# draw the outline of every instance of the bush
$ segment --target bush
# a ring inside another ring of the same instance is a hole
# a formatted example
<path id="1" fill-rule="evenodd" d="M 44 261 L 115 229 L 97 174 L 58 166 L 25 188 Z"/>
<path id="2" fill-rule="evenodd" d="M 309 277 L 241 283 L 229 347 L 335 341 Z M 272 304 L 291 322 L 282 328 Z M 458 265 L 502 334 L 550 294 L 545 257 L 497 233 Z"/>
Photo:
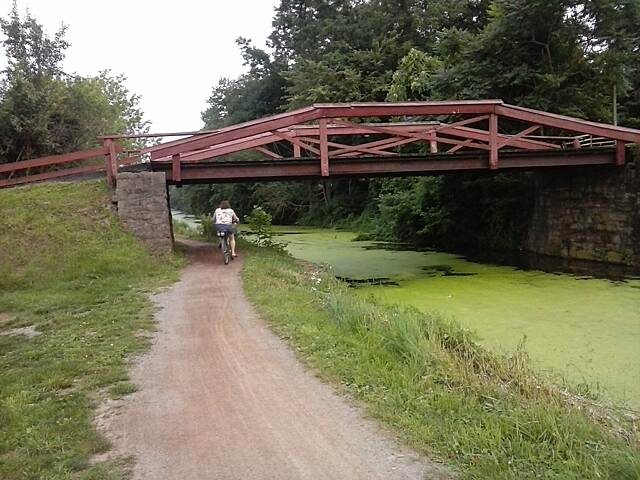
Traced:
<path id="1" fill-rule="evenodd" d="M 217 235 L 213 220 L 210 216 L 204 215 L 199 216 L 201 228 L 202 236 L 206 241 L 213 241 L 217 239 Z"/>
<path id="2" fill-rule="evenodd" d="M 192 239 L 200 239 L 201 235 L 200 228 L 192 226 L 185 222 L 174 218 L 172 221 L 173 225 L 173 232 L 175 236 L 177 236 Z"/>
<path id="3" fill-rule="evenodd" d="M 272 223 L 272 216 L 261 207 L 255 205 L 251 213 L 251 214 L 246 217 L 246 221 L 254 237 L 254 241 L 258 246 L 269 247 L 282 247 L 279 243 L 274 241 L 273 237 L 275 233 Z"/>

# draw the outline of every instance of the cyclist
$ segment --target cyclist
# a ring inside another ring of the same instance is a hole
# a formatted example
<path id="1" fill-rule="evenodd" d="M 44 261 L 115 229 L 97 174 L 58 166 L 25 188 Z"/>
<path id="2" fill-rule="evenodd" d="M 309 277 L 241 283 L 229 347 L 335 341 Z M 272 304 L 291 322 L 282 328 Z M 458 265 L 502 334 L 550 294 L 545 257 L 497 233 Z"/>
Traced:
<path id="1" fill-rule="evenodd" d="M 213 218 L 216 230 L 219 232 L 224 231 L 228 233 L 231 250 L 232 259 L 236 257 L 235 247 L 236 247 L 233 227 L 233 223 L 239 223 L 239 219 L 227 200 L 225 200 L 220 203 L 220 207 L 215 210 Z"/>

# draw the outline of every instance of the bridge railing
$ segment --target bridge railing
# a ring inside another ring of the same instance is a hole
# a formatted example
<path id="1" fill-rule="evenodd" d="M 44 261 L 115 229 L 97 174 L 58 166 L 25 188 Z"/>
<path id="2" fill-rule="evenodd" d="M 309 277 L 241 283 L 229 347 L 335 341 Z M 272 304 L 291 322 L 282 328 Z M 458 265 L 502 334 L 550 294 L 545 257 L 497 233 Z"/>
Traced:
<path id="1" fill-rule="evenodd" d="M 224 166 L 226 160 L 256 158 L 236 155 L 241 153 L 258 152 L 266 163 L 255 167 L 256 172 L 267 169 L 267 164 L 289 163 L 292 176 L 300 169 L 293 160 L 317 160 L 320 177 L 330 177 L 333 164 L 348 157 L 374 158 L 381 163 L 412 154 L 441 159 L 443 163 L 454 163 L 459 155 L 474 151 L 483 161 L 482 168 L 500 169 L 502 152 L 510 156 L 513 151 L 519 151 L 536 158 L 535 166 L 552 166 L 558 163 L 552 156 L 536 155 L 539 151 L 568 150 L 604 147 L 615 147 L 615 164 L 624 165 L 625 143 L 640 142 L 640 131 L 505 104 L 500 100 L 383 103 L 320 104 L 211 131 L 203 131 L 195 135 L 146 148 L 142 151 L 149 154 L 151 167 L 168 173 L 170 182 L 179 184 L 185 180 L 193 181 L 197 164 L 220 165 L 220 180 L 224 167 L 232 177 L 231 166 Z M 201 171 L 197 180 L 215 180 L 217 173 Z M 279 173 L 287 177 L 289 170 L 279 167 Z M 182 175 L 190 169 L 191 179 Z"/>
<path id="2" fill-rule="evenodd" d="M 575 138 L 579 144 L 580 148 L 590 148 L 607 147 L 611 147 L 615 146 L 615 140 L 608 138 L 590 135 L 580 135 Z"/>
<path id="3" fill-rule="evenodd" d="M 30 183 L 105 173 L 110 184 L 114 184 L 118 167 L 138 162 L 140 157 L 132 155 L 133 151 L 128 151 L 111 139 L 105 139 L 102 147 L 95 148 L 58 155 L 42 157 L 16 162 L 0 164 L 0 188 L 12 187 Z"/>
<path id="4" fill-rule="evenodd" d="M 230 163 L 236 162 L 244 171 L 242 179 L 252 179 L 248 164 L 259 160 L 253 167 L 257 178 L 274 165 L 273 177 L 291 178 L 302 174 L 299 166 L 305 163 L 304 174 L 328 177 L 341 165 L 360 160 L 379 173 L 378 166 L 403 161 L 413 156 L 433 164 L 432 171 L 440 171 L 446 164 L 451 169 L 496 169 L 514 165 L 514 152 L 531 159 L 527 167 L 558 166 L 557 157 L 570 158 L 572 149 L 576 154 L 575 165 L 583 165 L 588 156 L 578 154 L 577 150 L 605 150 L 609 146 L 609 153 L 595 152 L 603 162 L 620 165 L 625 164 L 625 144 L 640 143 L 640 131 L 506 104 L 499 99 L 431 102 L 320 104 L 210 131 L 106 136 L 98 138 L 104 145 L 96 149 L 0 165 L 0 188 L 56 178 L 105 172 L 110 185 L 114 185 L 119 166 L 143 162 L 149 169 L 167 172 L 169 183 L 239 179 Z M 142 148 L 132 157 L 119 143 L 131 144 L 142 138 L 153 139 L 152 145 Z M 170 136 L 184 137 L 162 143 L 156 142 Z M 354 167 L 350 174 L 363 173 Z M 344 168 L 334 174 L 346 174 Z"/>

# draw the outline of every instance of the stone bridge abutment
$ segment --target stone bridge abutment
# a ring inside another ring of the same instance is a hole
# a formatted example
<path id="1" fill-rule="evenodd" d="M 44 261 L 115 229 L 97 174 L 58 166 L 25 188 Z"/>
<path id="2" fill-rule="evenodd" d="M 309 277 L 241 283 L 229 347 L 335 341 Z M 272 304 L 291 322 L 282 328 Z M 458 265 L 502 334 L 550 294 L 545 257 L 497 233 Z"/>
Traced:
<path id="1" fill-rule="evenodd" d="M 567 259 L 594 261 L 625 265 L 640 270 L 640 174 L 638 170 L 640 163 L 640 154 L 636 148 L 627 152 L 627 164 L 622 167 L 587 167 L 545 170 L 536 174 L 536 199 L 525 248 L 534 253 Z"/>
<path id="2" fill-rule="evenodd" d="M 164 172 L 144 172 L 126 172 L 118 174 L 114 199 L 117 209 L 118 215 L 128 230 L 141 240 L 155 253 L 166 253 L 172 251 L 174 243 L 170 209 L 168 199 L 166 176 Z"/>

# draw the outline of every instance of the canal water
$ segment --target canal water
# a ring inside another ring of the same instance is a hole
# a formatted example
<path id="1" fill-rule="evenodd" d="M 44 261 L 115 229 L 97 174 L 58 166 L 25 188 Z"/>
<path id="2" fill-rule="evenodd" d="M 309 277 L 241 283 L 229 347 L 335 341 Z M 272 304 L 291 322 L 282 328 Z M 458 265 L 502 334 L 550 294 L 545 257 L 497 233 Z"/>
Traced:
<path id="1" fill-rule="evenodd" d="M 509 353 L 523 343 L 536 368 L 559 381 L 566 379 L 573 384 L 581 384 L 616 402 L 625 404 L 640 411 L 640 279 L 629 278 L 612 281 L 580 275 L 546 273 L 542 271 L 472 262 L 458 255 L 429 251 L 395 250 L 381 243 L 354 241 L 355 233 L 335 230 L 280 227 L 277 239 L 285 243 L 292 256 L 309 261 L 330 265 L 335 275 L 350 281 L 359 295 L 373 297 L 383 302 L 411 305 L 425 311 L 433 311 L 475 332 L 480 343 L 495 351 Z"/>

